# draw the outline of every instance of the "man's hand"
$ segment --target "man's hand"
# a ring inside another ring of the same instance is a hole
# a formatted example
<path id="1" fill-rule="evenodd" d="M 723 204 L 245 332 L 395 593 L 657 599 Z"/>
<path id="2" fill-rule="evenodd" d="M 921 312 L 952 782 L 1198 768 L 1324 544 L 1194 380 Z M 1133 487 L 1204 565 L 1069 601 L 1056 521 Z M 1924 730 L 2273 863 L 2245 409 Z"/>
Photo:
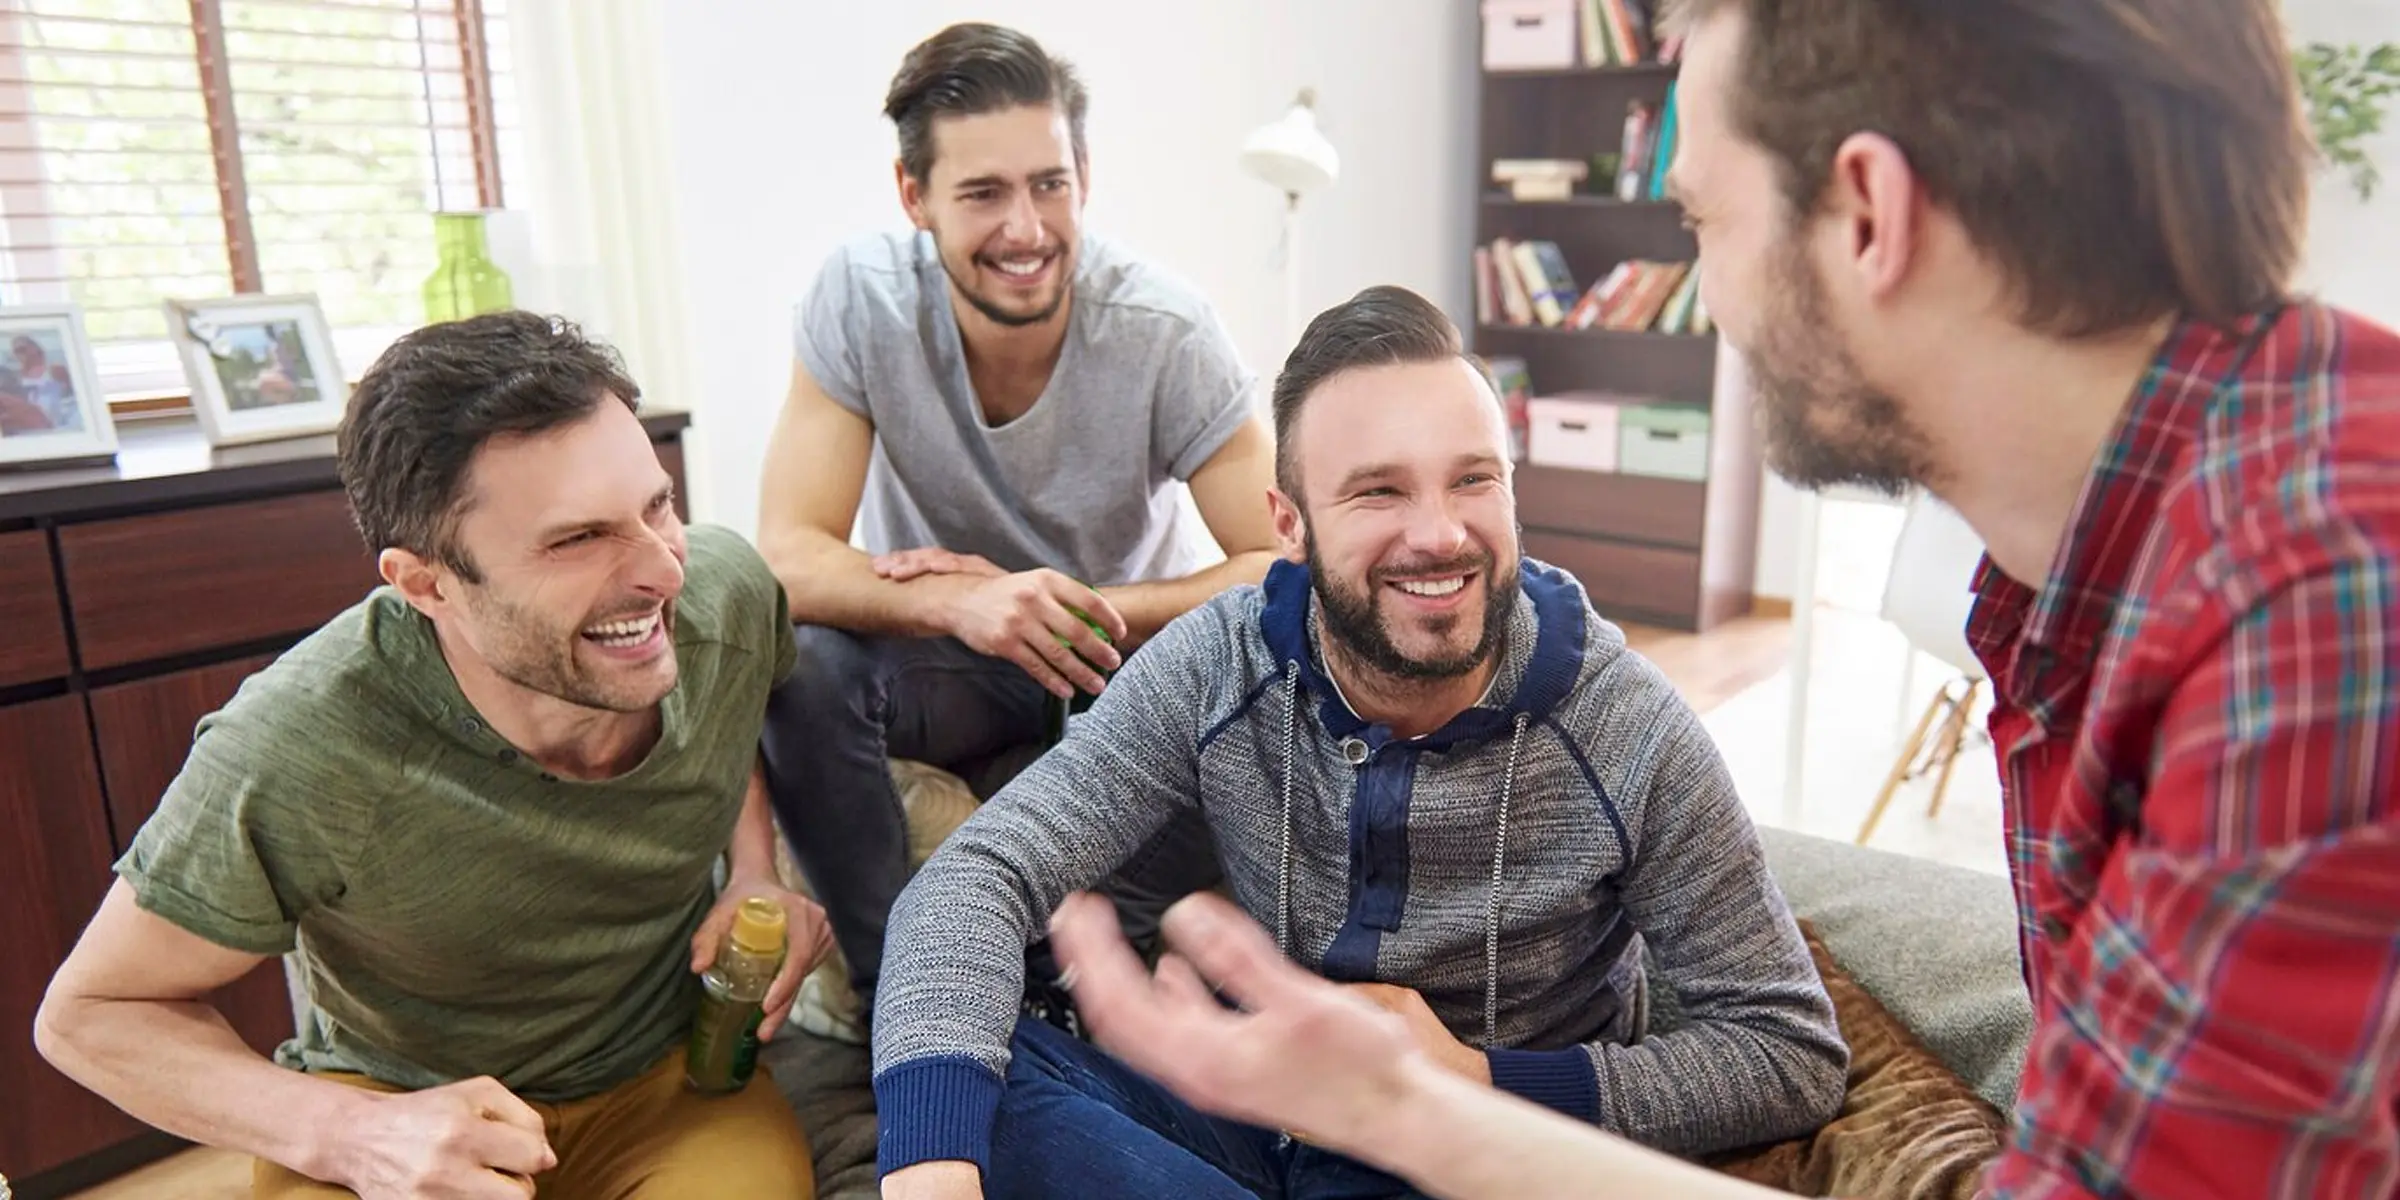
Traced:
<path id="1" fill-rule="evenodd" d="M 1165 915 L 1162 931 L 1171 950 L 1152 979 L 1125 941 L 1112 903 L 1089 894 L 1070 897 L 1051 922 L 1054 946 L 1071 979 L 1076 1008 L 1098 1044 L 1201 1109 L 1254 1124 L 1303 1132 L 1312 1140 L 1353 1155 L 1423 1077 L 1437 1072 L 1405 1021 L 1361 994 L 1310 974 L 1282 957 L 1264 930 L 1220 896 L 1202 892 L 1177 903 Z M 1243 1011 L 1228 1010 L 1209 992 L 1210 982 L 1240 1004 Z"/>
<path id="2" fill-rule="evenodd" d="M 872 561 L 873 570 L 880 578 L 897 583 L 929 575 L 967 575 L 988 578 L 1007 574 L 1001 568 L 979 555 L 957 553 L 937 547 L 926 547 L 900 551 L 875 557 Z"/>
<path id="3" fill-rule="evenodd" d="M 1384 983 L 1347 984 L 1350 991 L 1364 996 L 1385 1010 L 1402 1018 L 1418 1046 L 1443 1067 L 1473 1082 L 1487 1086 L 1491 1085 L 1490 1060 L 1484 1053 L 1459 1041 L 1432 1011 L 1420 993 L 1413 989 Z"/>
<path id="4" fill-rule="evenodd" d="M 391 1094 L 360 1092 L 357 1116 L 343 1123 L 342 1141 L 334 1160 L 336 1179 L 365 1200 L 521 1200 L 535 1195 L 532 1177 L 556 1167 L 557 1157 L 547 1140 L 542 1119 L 529 1105 L 487 1076 L 411 1093 Z"/>
<path id="5" fill-rule="evenodd" d="M 1113 672 L 1122 660 L 1109 641 L 1124 639 L 1127 629 L 1122 615 L 1099 593 L 1054 570 L 1045 568 L 982 579 L 952 601 L 948 623 L 954 636 L 978 653 L 1011 661 L 1054 695 L 1069 699 L 1077 689 L 1097 695 L 1106 683 L 1094 666 Z M 1107 640 L 1071 610 L 1079 610 L 1106 631 Z"/>
<path id="6" fill-rule="evenodd" d="M 812 900 L 787 890 L 772 878 L 735 875 L 693 936 L 691 971 L 703 973 L 716 961 L 742 901 L 752 897 L 767 897 L 784 910 L 787 920 L 787 955 L 764 1000 L 758 1038 L 769 1041 L 782 1026 L 803 979 L 829 951 L 833 940 L 822 908 Z"/>
<path id="7" fill-rule="evenodd" d="M 881 1200 L 981 1200 L 982 1194 L 978 1169 L 970 1162 L 944 1160 L 919 1163 L 888 1174 L 881 1183 Z"/>

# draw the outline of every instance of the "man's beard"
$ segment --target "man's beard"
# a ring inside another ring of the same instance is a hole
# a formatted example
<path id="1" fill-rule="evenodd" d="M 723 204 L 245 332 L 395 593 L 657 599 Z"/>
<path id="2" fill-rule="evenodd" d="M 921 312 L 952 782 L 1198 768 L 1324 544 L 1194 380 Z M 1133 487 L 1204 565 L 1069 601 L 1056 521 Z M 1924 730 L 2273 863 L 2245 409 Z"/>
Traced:
<path id="1" fill-rule="evenodd" d="M 1495 564 L 1489 553 L 1475 553 L 1446 562 L 1404 564 L 1404 570 L 1378 567 L 1370 572 L 1363 594 L 1325 568 L 1312 535 L 1307 540 L 1307 559 L 1325 630 L 1333 643 L 1360 665 L 1395 682 L 1429 682 L 1455 679 L 1473 672 L 1499 653 L 1521 588 L 1518 563 Z M 1412 658 L 1399 647 L 1376 601 L 1381 587 L 1389 577 L 1435 575 L 1475 572 L 1483 591 L 1483 621 L 1476 642 L 1470 649 L 1441 658 Z"/>
<path id="2" fill-rule="evenodd" d="M 1765 282 L 1766 314 L 1753 347 L 1741 355 L 1749 374 L 1769 468 L 1795 486 L 1813 491 L 1844 484 L 1861 486 L 1895 496 L 1926 480 L 1932 470 L 1928 443 L 1889 394 L 1869 386 L 1829 319 L 1823 283 L 1805 256 L 1799 233 L 1794 229 L 1770 256 Z"/>
<path id="3" fill-rule="evenodd" d="M 1062 247 L 1056 254 L 1058 276 L 1051 282 L 1052 293 L 1048 302 L 1033 312 L 1018 312 L 1003 308 L 970 285 L 951 265 L 946 255 L 936 254 L 956 293 L 980 314 L 997 325 L 1010 328 L 1021 328 L 1043 324 L 1056 316 L 1064 305 L 1072 283 L 1072 255 Z M 999 274 L 998 268 L 984 264 L 980 251 L 969 255 L 970 278 L 973 272 L 988 271 Z"/>
<path id="4" fill-rule="evenodd" d="M 483 631 L 478 650 L 493 673 L 524 689 L 586 708 L 614 712 L 640 712 L 659 702 L 660 696 L 648 694 L 646 682 L 637 693 L 631 682 L 596 679 L 576 660 L 575 649 L 582 626 L 562 629 L 524 608 L 476 589 L 468 603 Z M 668 603 L 661 614 L 666 655 L 673 656 L 674 604 Z"/>

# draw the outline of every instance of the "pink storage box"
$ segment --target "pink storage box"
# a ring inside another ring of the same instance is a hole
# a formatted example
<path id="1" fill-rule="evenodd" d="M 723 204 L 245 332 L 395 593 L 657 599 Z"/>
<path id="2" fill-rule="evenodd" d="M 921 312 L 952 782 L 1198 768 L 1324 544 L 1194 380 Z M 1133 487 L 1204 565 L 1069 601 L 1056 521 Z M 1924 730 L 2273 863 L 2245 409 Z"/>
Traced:
<path id="1" fill-rule="evenodd" d="M 1567 68 L 1577 62 L 1576 0 L 1483 0 L 1481 8 L 1484 22 L 1483 68 L 1496 71 Z"/>
<path id="2" fill-rule="evenodd" d="M 1557 396 L 1532 398 L 1528 403 L 1529 439 L 1528 460 L 1535 465 L 1610 473 L 1618 470 L 1620 437 L 1619 404 L 1595 394 L 1566 393 Z"/>

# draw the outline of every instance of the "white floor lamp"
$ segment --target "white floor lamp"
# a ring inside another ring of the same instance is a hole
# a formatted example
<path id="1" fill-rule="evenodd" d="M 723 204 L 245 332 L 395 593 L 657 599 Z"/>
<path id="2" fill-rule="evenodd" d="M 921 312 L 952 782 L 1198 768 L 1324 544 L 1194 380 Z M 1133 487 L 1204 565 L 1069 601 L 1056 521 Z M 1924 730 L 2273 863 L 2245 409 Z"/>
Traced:
<path id="1" fill-rule="evenodd" d="M 1301 196 L 1331 185 L 1339 175 L 1339 154 L 1319 130 L 1314 113 L 1315 90 L 1305 87 L 1285 115 L 1253 132 L 1244 142 L 1240 161 L 1247 172 L 1286 194 L 1283 259 L 1286 333 L 1295 345 L 1305 325 L 1300 309 L 1298 257 L 1299 207 Z"/>

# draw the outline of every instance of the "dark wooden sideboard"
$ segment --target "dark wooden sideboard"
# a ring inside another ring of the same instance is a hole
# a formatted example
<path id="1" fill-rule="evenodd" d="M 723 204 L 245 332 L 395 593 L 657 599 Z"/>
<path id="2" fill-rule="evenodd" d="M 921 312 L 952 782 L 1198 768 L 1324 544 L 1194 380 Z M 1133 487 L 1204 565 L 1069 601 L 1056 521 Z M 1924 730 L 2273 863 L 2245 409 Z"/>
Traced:
<path id="1" fill-rule="evenodd" d="M 55 1072 L 35 1052 L 30 1031 L 45 986 L 110 884 L 111 868 L 182 765 L 196 721 L 228 700 L 243 679 L 376 585 L 376 573 L 338 484 L 330 436 L 211 451 L 193 426 L 178 424 L 123 429 L 117 462 L 105 467 L 0 474 L 0 923 L 0 1173 L 22 1198 L 71 1192 L 177 1145 Z M 266 1053 L 292 1032 L 291 1009 L 280 965 L 270 962 L 216 998 L 251 1045 Z M 682 495 L 684 413 L 659 412 L 643 417 Z"/>

